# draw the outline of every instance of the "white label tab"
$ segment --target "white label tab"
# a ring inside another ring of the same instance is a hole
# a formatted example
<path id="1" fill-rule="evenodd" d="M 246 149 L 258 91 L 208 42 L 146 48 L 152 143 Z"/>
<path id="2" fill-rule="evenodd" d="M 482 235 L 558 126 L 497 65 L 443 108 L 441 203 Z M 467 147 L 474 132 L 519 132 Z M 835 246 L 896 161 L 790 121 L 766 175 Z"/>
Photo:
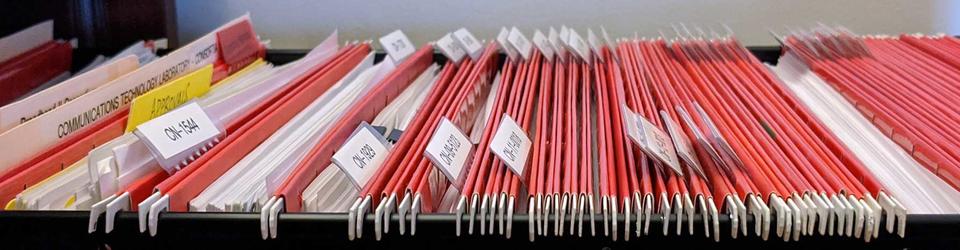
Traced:
<path id="1" fill-rule="evenodd" d="M 517 50 L 522 57 L 526 60 L 530 60 L 532 48 L 532 44 L 530 42 L 522 33 L 517 27 L 512 27 L 512 28 L 508 36 L 508 40 L 515 50 Z"/>
<path id="2" fill-rule="evenodd" d="M 518 176 L 524 176 L 525 172 L 525 168 L 529 153 L 532 143 L 525 131 L 508 115 L 504 115 L 495 134 L 489 145 L 489 150 L 496 155 Z"/>
<path id="3" fill-rule="evenodd" d="M 639 147 L 648 155 L 657 159 L 679 175 L 682 175 L 674 146 L 669 136 L 663 131 L 643 117 L 633 113 L 627 109 L 628 117 L 635 119 L 633 127 L 627 124 L 628 134 Z"/>
<path id="4" fill-rule="evenodd" d="M 684 122 L 689 127 L 693 133 L 696 140 L 703 150 L 705 150 L 709 156 L 713 159 L 715 163 L 720 165 L 722 167 L 727 171 L 731 170 L 727 164 L 723 160 L 717 151 L 696 125 L 690 116 L 683 107 L 677 105 L 675 109 Z"/>
<path id="5" fill-rule="evenodd" d="M 478 60 L 482 53 L 483 44 L 478 40 L 465 28 L 460 28 L 452 34 L 454 38 L 458 41 L 460 45 L 473 60 Z"/>
<path id="6" fill-rule="evenodd" d="M 635 141 L 638 145 L 642 147 L 643 134 L 641 134 L 636 122 L 638 114 L 635 113 L 631 110 L 626 107 L 625 104 L 621 104 L 622 122 L 622 126 L 626 131 L 628 136 Z"/>
<path id="7" fill-rule="evenodd" d="M 680 158 L 700 176 L 706 178 L 705 174 L 700 166 L 699 161 L 689 140 L 679 125 L 677 125 L 673 118 L 670 117 L 668 113 L 661 109 L 660 113 L 661 117 L 665 124 L 669 134 L 673 141 L 677 153 Z"/>
<path id="8" fill-rule="evenodd" d="M 708 128 L 709 133 L 713 143 L 719 148 L 718 152 L 725 157 L 733 161 L 734 165 L 742 169 L 743 167 L 743 163 L 740 159 L 738 155 L 736 155 L 729 143 L 723 137 L 719 130 L 713 122 L 712 120 L 698 103 L 694 101 L 693 105 L 702 120 Z"/>
<path id="9" fill-rule="evenodd" d="M 220 128 L 213 122 L 202 108 L 195 102 L 190 102 L 177 109 L 137 126 L 135 133 L 151 150 L 162 167 L 170 173 L 174 172 L 184 161 L 203 148 L 209 146 L 206 144 L 215 139 L 222 133 Z"/>
<path id="10" fill-rule="evenodd" d="M 447 58 L 453 62 L 458 63 L 466 55 L 466 51 L 455 41 L 451 34 L 448 33 L 440 39 L 436 41 L 435 45 Z"/>
<path id="11" fill-rule="evenodd" d="M 541 52 L 547 60 L 552 61 L 554 54 L 554 50 L 552 45 L 548 37 L 544 35 L 540 30 L 536 30 L 533 37 L 533 42 L 536 46 Z"/>
<path id="12" fill-rule="evenodd" d="M 588 29 L 588 43 L 590 48 L 597 57 L 602 61 L 606 60 L 602 52 L 602 46 L 605 46 L 604 45 L 595 34 L 592 30 L 593 29 Z"/>
<path id="13" fill-rule="evenodd" d="M 465 134 L 451 122 L 447 118 L 443 118 L 428 144 L 424 154 L 445 174 L 452 184 L 458 188 L 462 187 L 463 176 L 466 172 L 465 166 L 469 157 L 473 145 Z"/>
<path id="14" fill-rule="evenodd" d="M 549 31 L 548 38 L 557 56 L 561 61 L 565 60 L 564 58 L 566 54 L 566 50 L 561 39 L 561 36 L 552 26 Z"/>
<path id="15" fill-rule="evenodd" d="M 389 34 L 380 38 L 379 41 L 381 45 L 395 63 L 399 65 L 406 57 L 414 53 L 416 49 L 405 34 L 401 30 L 397 30 Z"/>
<path id="16" fill-rule="evenodd" d="M 569 37 L 569 29 L 564 25 L 562 26 L 561 27 L 559 33 L 559 41 L 563 43 L 561 44 L 566 44 L 567 41 Z"/>
<path id="17" fill-rule="evenodd" d="M 575 30 L 570 29 L 568 32 L 569 36 L 566 41 L 566 44 L 568 48 L 576 53 L 581 59 L 585 61 L 590 62 L 590 56 L 591 54 L 589 46 Z"/>
<path id="18" fill-rule="evenodd" d="M 668 134 L 653 124 L 643 117 L 639 117 L 638 122 L 638 126 L 642 129 L 641 133 L 644 134 L 646 145 L 649 151 L 667 165 L 679 175 L 682 175 L 682 170 L 680 169 L 679 162 L 674 146 Z"/>
<path id="19" fill-rule="evenodd" d="M 602 38 L 610 50 L 610 52 L 615 59 L 618 60 L 617 50 L 617 46 L 615 42 L 611 40 L 607 32 L 604 27 L 601 26 L 601 30 Z"/>
<path id="20" fill-rule="evenodd" d="M 375 129 L 366 122 L 362 122 L 341 148 L 336 151 L 332 158 L 333 163 L 346 173 L 358 188 L 364 187 L 369 180 L 376 172 L 386 158 L 388 151 L 387 142 Z"/>
<path id="21" fill-rule="evenodd" d="M 509 32 L 506 28 L 502 28 L 496 39 L 499 46 L 507 53 L 508 57 L 512 60 L 517 60 L 518 56 L 518 52 L 514 49 L 512 45 L 510 45 L 508 39 Z"/>

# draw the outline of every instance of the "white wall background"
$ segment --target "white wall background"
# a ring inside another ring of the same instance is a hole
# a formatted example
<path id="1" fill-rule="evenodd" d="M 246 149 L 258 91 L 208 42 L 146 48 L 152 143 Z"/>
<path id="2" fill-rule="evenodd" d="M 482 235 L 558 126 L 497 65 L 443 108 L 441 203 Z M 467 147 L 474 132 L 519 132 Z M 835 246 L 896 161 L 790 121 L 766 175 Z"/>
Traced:
<path id="1" fill-rule="evenodd" d="M 775 45 L 776 41 L 768 34 L 768 29 L 783 31 L 785 26 L 796 27 L 810 27 L 818 22 L 843 25 L 860 34 L 879 33 L 895 34 L 904 33 L 960 33 L 960 1 L 942 0 L 701 0 L 625 0 L 603 1 L 547 0 L 504 0 L 468 1 L 422 0 L 418 1 L 384 0 L 365 1 L 353 0 L 315 1 L 303 0 L 176 0 L 179 38 L 181 43 L 191 41 L 229 20 L 247 12 L 251 13 L 255 29 L 262 39 L 272 40 L 271 48 L 298 49 L 313 47 L 334 30 L 339 28 L 341 41 L 375 39 L 396 29 L 402 29 L 416 45 L 437 39 L 446 33 L 461 27 L 467 27 L 480 39 L 492 39 L 502 26 L 517 26 L 530 36 L 535 28 L 541 29 L 562 24 L 580 29 L 603 25 L 612 37 L 631 36 L 636 32 L 643 36 L 656 36 L 659 30 L 672 33 L 671 23 L 683 23 L 722 30 L 720 24 L 725 24 L 732 28 L 739 39 L 747 45 Z"/>

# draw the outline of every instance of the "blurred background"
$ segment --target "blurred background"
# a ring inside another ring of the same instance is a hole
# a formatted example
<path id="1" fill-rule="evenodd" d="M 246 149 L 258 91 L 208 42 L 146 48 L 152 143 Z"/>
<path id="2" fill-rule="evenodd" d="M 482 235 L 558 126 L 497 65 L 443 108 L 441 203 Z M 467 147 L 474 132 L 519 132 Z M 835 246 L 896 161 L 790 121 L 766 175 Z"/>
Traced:
<path id="1" fill-rule="evenodd" d="M 78 38 L 80 47 L 110 52 L 139 39 L 165 37 L 170 38 L 171 46 L 191 41 L 229 20 L 248 12 L 252 15 L 255 31 L 275 49 L 303 49 L 312 47 L 334 30 L 339 29 L 342 41 L 373 39 L 400 28 L 417 44 L 434 40 L 459 27 L 467 27 L 479 38 L 493 38 L 502 26 L 516 26 L 526 32 L 562 24 L 579 29 L 606 27 L 611 36 L 657 36 L 659 31 L 672 35 L 671 24 L 683 24 L 722 31 L 722 25 L 728 25 L 745 45 L 777 45 L 768 30 L 783 32 L 789 27 L 810 27 L 818 23 L 843 25 L 860 34 L 939 33 L 960 34 L 960 1 L 942 0 L 795 0 L 683 0 L 671 1 L 649 0 L 635 1 L 513 0 L 461 1 L 430 0 L 410 1 L 373 0 L 369 1 L 247 0 L 44 0 L 26 1 L 6 0 L 0 11 L 3 19 L 0 37 L 46 19 L 55 19 L 57 38 Z"/>

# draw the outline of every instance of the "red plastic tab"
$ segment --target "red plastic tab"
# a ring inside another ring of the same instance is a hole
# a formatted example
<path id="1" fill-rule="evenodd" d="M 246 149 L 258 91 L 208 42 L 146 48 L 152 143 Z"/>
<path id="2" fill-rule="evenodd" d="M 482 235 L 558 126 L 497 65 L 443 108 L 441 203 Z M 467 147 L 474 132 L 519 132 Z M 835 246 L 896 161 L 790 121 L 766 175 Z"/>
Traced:
<path id="1" fill-rule="evenodd" d="M 214 77 L 214 82 L 234 73 L 263 55 L 263 49 L 248 19 L 237 24 L 227 27 L 217 33 L 217 47 L 219 54 L 218 67 L 225 67 L 225 70 L 218 70 L 217 72 L 222 74 L 222 78 Z"/>
<path id="2" fill-rule="evenodd" d="M 0 92 L 0 106 L 8 104 L 37 87 L 61 74 L 70 70 L 71 63 L 72 49 L 69 43 L 57 42 L 51 41 L 0 64 L 0 85 L 4 90 Z"/>

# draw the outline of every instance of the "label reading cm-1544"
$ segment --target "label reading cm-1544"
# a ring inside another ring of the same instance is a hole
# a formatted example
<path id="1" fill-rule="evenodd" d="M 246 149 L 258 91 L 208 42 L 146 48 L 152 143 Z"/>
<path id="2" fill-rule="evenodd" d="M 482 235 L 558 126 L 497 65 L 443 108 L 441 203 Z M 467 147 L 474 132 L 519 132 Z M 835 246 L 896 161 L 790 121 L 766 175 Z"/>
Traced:
<path id="1" fill-rule="evenodd" d="M 202 108 L 195 102 L 191 102 L 179 108 L 136 127 L 135 134 L 146 144 L 162 167 L 172 173 L 183 162 L 196 152 L 206 146 L 206 144 L 215 139 L 222 133 L 220 128 L 210 119 Z"/>

